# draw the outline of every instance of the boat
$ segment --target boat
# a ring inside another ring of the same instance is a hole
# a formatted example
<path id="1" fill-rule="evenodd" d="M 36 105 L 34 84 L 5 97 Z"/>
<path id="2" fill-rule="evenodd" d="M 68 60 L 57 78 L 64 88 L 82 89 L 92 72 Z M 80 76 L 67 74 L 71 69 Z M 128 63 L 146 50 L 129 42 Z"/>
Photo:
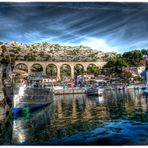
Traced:
<path id="1" fill-rule="evenodd" d="M 143 86 L 144 91 L 143 94 L 146 95 L 148 95 L 148 88 L 147 90 L 148 86 L 148 70 L 145 70 L 145 77 L 146 79 L 144 88 Z"/>
<path id="2" fill-rule="evenodd" d="M 145 95 L 148 95 L 148 90 L 146 90 L 142 93 Z"/>
<path id="3" fill-rule="evenodd" d="M 140 88 L 140 86 L 134 86 L 135 91 L 136 90 L 139 90 Z"/>
<path id="4" fill-rule="evenodd" d="M 33 87 L 35 88 L 31 87 L 32 88 L 26 86 L 28 85 L 25 84 L 22 85 L 18 87 L 20 88 L 16 88 L 14 89 L 13 104 L 13 113 L 16 114 L 21 114 L 27 111 L 30 112 L 35 111 L 41 108 L 51 104 L 53 101 L 53 94 L 52 90 L 46 89 L 47 88 Z"/>
<path id="5" fill-rule="evenodd" d="M 13 108 L 13 113 L 15 114 L 19 114 L 29 112 L 33 112 L 47 106 L 52 103 L 48 103 L 46 104 L 39 104 L 41 105 L 36 104 L 30 105 L 26 107 L 17 107 Z"/>
<path id="6" fill-rule="evenodd" d="M 89 95 L 97 96 L 102 95 L 103 95 L 104 89 L 99 87 L 90 87 L 92 88 L 88 88 L 86 91 L 86 94 Z"/>
<path id="7" fill-rule="evenodd" d="M 64 88 L 64 86 L 60 85 L 54 85 L 53 87 L 53 91 L 59 90 L 63 90 Z"/>
<path id="8" fill-rule="evenodd" d="M 148 86 L 144 86 L 140 88 L 143 90 L 147 90 L 148 88 Z"/>
<path id="9" fill-rule="evenodd" d="M 64 89 L 64 85 L 60 84 L 47 83 L 43 85 L 45 86 L 44 87 L 48 89 L 56 90 L 60 90 Z"/>

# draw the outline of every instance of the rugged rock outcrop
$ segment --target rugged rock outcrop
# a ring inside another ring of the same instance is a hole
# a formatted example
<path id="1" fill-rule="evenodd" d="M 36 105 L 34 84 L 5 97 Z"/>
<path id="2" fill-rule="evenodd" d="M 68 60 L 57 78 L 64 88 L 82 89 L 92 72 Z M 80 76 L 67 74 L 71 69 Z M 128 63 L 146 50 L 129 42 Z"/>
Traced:
<path id="1" fill-rule="evenodd" d="M 1 61 L 4 57 L 7 58 L 7 59 L 11 57 L 12 60 L 18 60 L 37 61 L 103 61 L 101 60 L 106 61 L 107 58 L 111 56 L 113 56 L 117 53 L 112 52 L 110 53 L 104 53 L 106 52 L 96 50 L 89 47 L 81 46 L 83 45 L 77 46 L 65 46 L 57 44 L 51 44 L 46 42 L 42 43 L 37 43 L 30 45 L 28 45 L 16 42 L 9 42 L 7 43 L 1 43 L 0 46 Z"/>

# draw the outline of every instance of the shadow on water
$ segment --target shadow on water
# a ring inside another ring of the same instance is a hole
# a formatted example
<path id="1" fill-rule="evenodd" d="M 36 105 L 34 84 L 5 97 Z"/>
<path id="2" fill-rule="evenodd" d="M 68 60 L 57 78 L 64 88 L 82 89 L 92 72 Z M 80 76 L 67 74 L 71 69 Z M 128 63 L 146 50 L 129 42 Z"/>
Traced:
<path id="1" fill-rule="evenodd" d="M 12 130 L 13 126 L 12 128 L 13 124 L 12 126 L 12 120 L 13 120 L 11 112 L 7 112 L 7 114 L 0 118 L 0 145 L 8 145 L 12 143 Z"/>
<path id="2" fill-rule="evenodd" d="M 142 91 L 136 90 L 137 91 L 132 90 L 128 91 L 105 91 L 104 95 L 99 97 L 88 97 L 85 95 L 56 95 L 53 103 L 49 106 L 37 112 L 31 114 L 27 114 L 20 118 L 13 120 L 12 137 L 11 144 L 10 141 L 4 142 L 8 144 L 19 145 L 137 145 L 141 145 L 148 144 L 148 105 L 148 98 L 142 95 Z"/>

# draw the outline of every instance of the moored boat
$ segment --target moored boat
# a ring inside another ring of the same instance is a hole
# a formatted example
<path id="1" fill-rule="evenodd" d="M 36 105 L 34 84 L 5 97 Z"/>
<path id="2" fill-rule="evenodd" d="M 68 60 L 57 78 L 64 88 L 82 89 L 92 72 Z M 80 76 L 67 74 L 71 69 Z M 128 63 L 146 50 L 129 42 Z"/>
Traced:
<path id="1" fill-rule="evenodd" d="M 30 88 L 25 85 L 21 85 L 17 91 L 16 87 L 14 91 L 13 104 L 13 113 L 15 114 L 19 114 L 23 112 L 27 111 L 31 112 L 46 106 L 50 104 L 52 101 L 53 103 L 53 94 L 52 90 L 47 89 L 43 88 Z"/>
<path id="2" fill-rule="evenodd" d="M 146 89 L 143 93 L 144 95 L 148 95 L 148 91 Z"/>
<path id="3" fill-rule="evenodd" d="M 143 90 L 147 90 L 148 88 L 148 86 L 144 86 L 140 88 Z"/>
<path id="4" fill-rule="evenodd" d="M 92 95 L 96 96 L 103 95 L 104 89 L 103 88 L 95 87 L 90 87 L 92 88 L 88 88 L 86 91 L 87 96 L 88 95 Z"/>

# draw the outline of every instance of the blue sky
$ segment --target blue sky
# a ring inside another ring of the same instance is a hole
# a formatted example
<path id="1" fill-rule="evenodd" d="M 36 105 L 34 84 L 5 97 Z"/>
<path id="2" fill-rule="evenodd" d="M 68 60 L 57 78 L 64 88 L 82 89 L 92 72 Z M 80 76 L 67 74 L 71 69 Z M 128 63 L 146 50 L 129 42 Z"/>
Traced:
<path id="1" fill-rule="evenodd" d="M 24 43 L 29 44 L 41 42 L 57 43 L 65 45 L 82 45 L 89 46 L 92 48 L 104 51 L 114 51 L 123 52 L 136 49 L 148 49 L 148 3 L 99 3 L 101 2 L 93 3 L 84 2 L 82 3 L 78 2 L 72 3 L 73 2 L 65 3 L 46 2 L 42 3 L 4 3 L 0 2 L 0 42 L 8 42 L 15 41 Z"/>

